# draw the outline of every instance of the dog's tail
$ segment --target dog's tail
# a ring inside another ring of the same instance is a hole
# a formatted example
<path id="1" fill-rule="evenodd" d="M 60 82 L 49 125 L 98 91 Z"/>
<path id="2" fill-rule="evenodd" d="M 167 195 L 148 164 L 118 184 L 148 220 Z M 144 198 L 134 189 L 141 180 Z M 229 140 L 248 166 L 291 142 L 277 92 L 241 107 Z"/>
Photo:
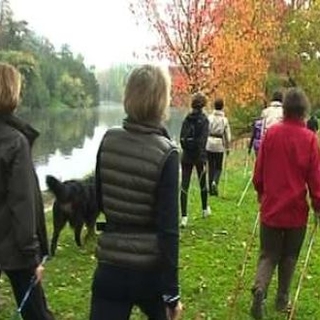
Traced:
<path id="1" fill-rule="evenodd" d="M 56 178 L 50 175 L 47 175 L 46 178 L 46 183 L 48 187 L 49 190 L 54 194 L 57 199 L 61 199 L 64 196 L 65 192 L 65 187 L 63 183 Z"/>

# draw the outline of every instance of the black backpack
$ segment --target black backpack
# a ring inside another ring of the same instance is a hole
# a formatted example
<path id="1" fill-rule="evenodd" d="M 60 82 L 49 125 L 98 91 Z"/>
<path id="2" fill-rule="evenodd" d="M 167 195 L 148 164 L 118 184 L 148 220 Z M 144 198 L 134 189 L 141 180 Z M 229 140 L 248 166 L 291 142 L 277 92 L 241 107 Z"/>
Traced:
<path id="1" fill-rule="evenodd" d="M 201 147 L 201 135 L 204 123 L 203 118 L 201 117 L 187 116 L 183 122 L 180 135 L 180 141 L 182 149 L 188 153 L 197 153 L 200 151 Z"/>

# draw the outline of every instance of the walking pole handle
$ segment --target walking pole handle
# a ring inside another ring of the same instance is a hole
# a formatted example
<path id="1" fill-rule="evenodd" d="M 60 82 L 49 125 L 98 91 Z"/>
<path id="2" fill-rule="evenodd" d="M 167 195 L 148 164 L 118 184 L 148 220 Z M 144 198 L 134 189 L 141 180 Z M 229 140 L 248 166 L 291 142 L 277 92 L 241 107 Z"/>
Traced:
<path id="1" fill-rule="evenodd" d="M 44 265 L 47 261 L 49 257 L 50 256 L 46 255 L 42 258 L 41 264 Z"/>
<path id="2" fill-rule="evenodd" d="M 30 284 L 19 306 L 17 310 L 18 313 L 20 314 L 28 299 L 30 295 L 32 290 L 36 285 L 37 284 L 36 279 L 36 275 L 33 275 L 30 281 Z M 41 263 L 43 266 L 46 262 L 48 258 L 48 255 L 44 256 L 41 262 Z"/>

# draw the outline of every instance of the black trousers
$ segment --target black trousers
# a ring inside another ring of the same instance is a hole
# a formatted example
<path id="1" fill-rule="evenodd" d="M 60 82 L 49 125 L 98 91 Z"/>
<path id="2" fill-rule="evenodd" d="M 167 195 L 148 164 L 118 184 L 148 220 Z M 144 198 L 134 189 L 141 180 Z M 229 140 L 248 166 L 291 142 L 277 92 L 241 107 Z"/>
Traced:
<path id="1" fill-rule="evenodd" d="M 188 193 L 190 182 L 192 171 L 195 165 L 198 177 L 200 186 L 200 191 L 202 206 L 202 210 L 207 210 L 207 198 L 206 175 L 206 163 L 201 161 L 196 163 L 186 163 L 182 162 L 182 177 L 181 188 L 180 199 L 182 216 L 187 216 L 187 211 Z"/>
<path id="2" fill-rule="evenodd" d="M 306 227 L 296 228 L 275 228 L 260 224 L 260 253 L 255 281 L 253 290 L 261 288 L 266 294 L 275 268 L 278 267 L 278 289 L 277 293 L 278 297 L 284 297 L 288 296 L 291 282 L 295 268 L 305 236 L 306 231 Z"/>
<path id="3" fill-rule="evenodd" d="M 96 269 L 94 276 L 92 287 L 92 292 L 90 316 L 90 320 L 128 320 L 134 305 L 138 306 L 147 316 L 149 320 L 167 320 L 165 305 L 161 296 L 160 283 L 160 278 L 158 272 L 143 271 L 131 270 L 105 264 L 99 264 Z"/>
<path id="4" fill-rule="evenodd" d="M 49 311 L 43 289 L 39 282 L 32 290 L 30 295 L 21 313 L 23 320 L 54 320 L 53 314 Z M 17 305 L 19 306 L 22 300 L 30 285 L 32 276 L 34 275 L 34 270 L 24 269 L 26 270 L 17 270 L 3 271 L 8 277 L 10 281 L 16 301 Z"/>
<path id="5" fill-rule="evenodd" d="M 211 188 L 213 181 L 218 185 L 219 183 L 223 165 L 223 161 L 224 153 L 222 152 L 207 152 L 208 162 L 208 175 L 209 189 Z"/>

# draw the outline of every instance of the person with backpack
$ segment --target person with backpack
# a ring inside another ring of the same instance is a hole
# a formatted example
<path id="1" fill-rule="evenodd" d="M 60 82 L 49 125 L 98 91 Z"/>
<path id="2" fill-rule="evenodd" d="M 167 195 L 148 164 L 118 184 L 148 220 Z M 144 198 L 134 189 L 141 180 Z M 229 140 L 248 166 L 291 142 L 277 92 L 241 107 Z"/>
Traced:
<path id="1" fill-rule="evenodd" d="M 257 156 L 260 145 L 262 138 L 262 133 L 263 119 L 260 117 L 259 117 L 253 121 L 251 138 L 248 146 L 248 155 L 252 154 L 251 153 L 252 148 L 254 149 L 255 155 L 256 156 Z M 265 99 L 263 99 L 262 109 L 264 110 L 265 109 L 268 107 L 267 100 Z"/>
<path id="2" fill-rule="evenodd" d="M 281 121 L 282 121 L 283 115 L 283 110 L 282 105 L 283 95 L 281 91 L 275 91 L 272 96 L 272 100 L 269 106 L 263 110 L 261 116 L 263 120 L 262 123 L 262 136 L 264 136 L 268 129 L 273 125 Z"/>
<path id="3" fill-rule="evenodd" d="M 187 210 L 188 192 L 193 167 L 197 168 L 196 169 L 199 181 L 201 193 L 202 213 L 203 217 L 207 217 L 211 213 L 210 208 L 207 203 L 206 172 L 206 160 L 207 160 L 205 148 L 208 136 L 208 130 L 209 122 L 207 116 L 203 113 L 203 109 L 207 104 L 207 99 L 205 95 L 199 92 L 193 95 L 191 104 L 192 110 L 186 117 L 183 122 L 180 134 L 180 142 L 182 149 L 182 160 L 181 158 L 182 173 L 181 192 L 180 196 L 182 217 L 181 224 L 182 227 L 186 227 L 188 222 Z"/>
<path id="4" fill-rule="evenodd" d="M 262 126 L 263 122 L 261 118 L 257 118 L 259 119 L 255 119 L 252 126 L 252 132 L 248 148 L 248 155 L 252 154 L 251 153 L 251 150 L 254 149 L 255 155 L 256 156 L 257 156 L 261 141 L 262 135 Z"/>
<path id="5" fill-rule="evenodd" d="M 314 115 L 313 115 L 308 119 L 307 124 L 307 128 L 312 131 L 316 133 L 318 132 L 318 121 L 316 116 Z"/>
<path id="6" fill-rule="evenodd" d="M 221 99 L 216 99 L 214 102 L 214 110 L 209 117 L 209 135 L 208 140 L 206 145 L 206 149 L 208 158 L 209 180 L 209 191 L 210 195 L 218 196 L 218 186 L 220 178 L 222 172 L 223 162 L 224 153 L 229 154 L 229 148 L 231 140 L 231 132 L 229 123 L 227 118 L 223 110 L 224 106 L 224 101 Z"/>
<path id="7" fill-rule="evenodd" d="M 252 290 L 253 298 L 251 308 L 251 314 L 254 319 L 262 319 L 264 303 L 274 270 L 278 269 L 278 284 L 275 302 L 275 309 L 280 312 L 287 311 L 289 300 L 289 289 L 306 232 L 309 208 L 307 194 L 311 199 L 311 205 L 315 213 L 316 221 L 319 221 L 320 211 L 320 155 L 317 136 L 308 130 L 304 120 L 309 108 L 309 103 L 305 94 L 302 90 L 295 88 L 289 90 L 285 97 L 283 106 L 284 120 L 268 130 L 262 141 L 255 166 L 253 181 L 260 205 L 260 251 L 255 279 Z"/>

